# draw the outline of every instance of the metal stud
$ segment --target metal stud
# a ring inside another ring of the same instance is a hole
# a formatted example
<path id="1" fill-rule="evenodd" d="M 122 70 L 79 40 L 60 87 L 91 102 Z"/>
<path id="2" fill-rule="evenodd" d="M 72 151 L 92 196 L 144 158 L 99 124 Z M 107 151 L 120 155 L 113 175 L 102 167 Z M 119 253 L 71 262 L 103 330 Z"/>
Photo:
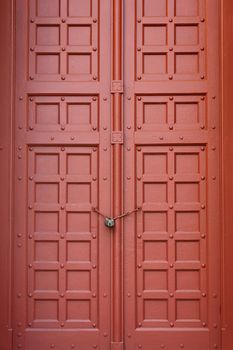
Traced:
<path id="1" fill-rule="evenodd" d="M 141 18 L 138 18 L 137 21 L 139 23 L 141 23 Z"/>
<path id="2" fill-rule="evenodd" d="M 203 80 L 205 78 L 204 74 L 203 76 L 202 74 L 200 78 Z"/>
<path id="3" fill-rule="evenodd" d="M 172 23 L 173 21 L 172 17 L 171 19 L 170 17 L 169 22 Z"/>
<path id="4" fill-rule="evenodd" d="M 61 101 L 65 101 L 65 97 L 61 97 Z"/>
<path id="5" fill-rule="evenodd" d="M 163 345 L 162 343 L 160 346 L 161 349 L 164 349 L 165 347 L 164 343 Z"/>
<path id="6" fill-rule="evenodd" d="M 50 140 L 53 141 L 54 139 L 53 135 L 52 137 L 51 135 Z"/>
<path id="7" fill-rule="evenodd" d="M 171 233 L 169 236 L 170 239 L 173 239 L 174 237 L 173 233 L 172 235 Z"/>
<path id="8" fill-rule="evenodd" d="M 207 207 L 205 205 L 201 205 L 201 208 L 204 209 Z"/>
<path id="9" fill-rule="evenodd" d="M 71 344 L 71 347 L 72 349 L 76 347 L 75 346 L 74 344 Z"/>
<path id="10" fill-rule="evenodd" d="M 137 294 L 138 297 L 142 297 L 142 294 L 140 293 Z"/>
<path id="11" fill-rule="evenodd" d="M 137 266 L 138 268 L 142 268 L 142 264 L 138 264 Z"/>
<path id="12" fill-rule="evenodd" d="M 103 335 L 105 337 L 107 337 L 108 335 L 105 331 Z"/>
<path id="13" fill-rule="evenodd" d="M 97 23 L 97 19 L 95 17 L 93 20 L 94 23 Z"/>
<path id="14" fill-rule="evenodd" d="M 138 239 L 141 239 L 142 237 L 141 233 L 140 235 L 139 233 L 137 236 Z"/>
<path id="15" fill-rule="evenodd" d="M 204 125 L 200 125 L 201 130 L 202 129 L 205 129 L 205 126 Z"/>
<path id="16" fill-rule="evenodd" d="M 18 127 L 18 129 L 22 130 L 20 129 L 24 128 L 20 125 Z"/>
<path id="17" fill-rule="evenodd" d="M 137 51 L 141 51 L 141 47 L 139 47 L 138 46 Z"/>
<path id="18" fill-rule="evenodd" d="M 142 344 L 138 344 L 138 348 L 142 348 Z"/>
<path id="19" fill-rule="evenodd" d="M 64 268 L 64 264 L 63 263 L 59 265 L 61 266 L 59 267 Z"/>
<path id="20" fill-rule="evenodd" d="M 203 322 L 202 325 L 204 327 L 206 327 L 206 322 Z"/>
<path id="21" fill-rule="evenodd" d="M 20 96 L 19 99 L 21 102 L 23 100 L 23 96 Z"/>
<path id="22" fill-rule="evenodd" d="M 169 176 L 169 180 L 173 180 L 175 178 L 173 176 Z"/>
<path id="23" fill-rule="evenodd" d="M 97 80 L 97 76 L 95 74 L 93 77 L 93 80 Z"/>
<path id="24" fill-rule="evenodd" d="M 165 137 L 161 136 L 159 138 L 161 141 L 165 139 L 163 138 Z"/>
<path id="25" fill-rule="evenodd" d="M 96 265 L 94 263 L 92 266 L 93 269 L 96 269 Z"/>
<path id="26" fill-rule="evenodd" d="M 174 97 L 170 96 L 169 99 L 171 101 L 175 100 L 174 99 Z"/>
<path id="27" fill-rule="evenodd" d="M 126 296 L 131 297 L 131 294 L 129 293 L 126 294 L 128 295 Z"/>
<path id="28" fill-rule="evenodd" d="M 93 328 L 96 328 L 96 323 L 94 323 L 92 324 Z"/>
<path id="29" fill-rule="evenodd" d="M 138 76 L 137 79 L 140 80 L 143 78 L 140 76 Z"/>
<path id="30" fill-rule="evenodd" d="M 179 139 L 182 140 L 185 138 L 182 136 L 180 136 Z"/>
<path id="31" fill-rule="evenodd" d="M 205 18 L 201 18 L 201 22 L 205 22 Z"/>
<path id="32" fill-rule="evenodd" d="M 174 323 L 172 321 L 170 324 L 170 327 L 174 327 Z"/>
<path id="33" fill-rule="evenodd" d="M 174 297 L 174 294 L 172 293 L 169 294 L 170 297 Z"/>
<path id="34" fill-rule="evenodd" d="M 93 47 L 93 51 L 97 51 L 97 47 Z"/>
<path id="35" fill-rule="evenodd" d="M 204 263 L 200 266 L 203 268 L 207 267 L 206 266 L 206 264 Z"/>
<path id="36" fill-rule="evenodd" d="M 171 124 L 169 127 L 170 130 L 173 130 L 173 126 Z"/>
<path id="37" fill-rule="evenodd" d="M 65 130 L 65 125 L 61 125 L 61 130 Z"/>
<path id="38" fill-rule="evenodd" d="M 21 181 L 22 179 L 21 175 L 20 177 L 19 175 L 18 180 Z"/>
<path id="39" fill-rule="evenodd" d="M 103 100 L 106 101 L 107 101 L 107 97 L 104 97 Z"/>
<path id="40" fill-rule="evenodd" d="M 33 23 L 36 21 L 33 19 L 31 19 L 30 22 Z"/>
<path id="41" fill-rule="evenodd" d="M 202 293 L 202 297 L 206 297 L 206 293 Z"/>
<path id="42" fill-rule="evenodd" d="M 61 76 L 61 80 L 65 80 L 67 78 L 65 76 Z"/>
<path id="43" fill-rule="evenodd" d="M 32 46 L 30 49 L 31 53 L 32 52 L 35 50 Z"/>
<path id="44" fill-rule="evenodd" d="M 172 268 L 174 267 L 174 264 L 171 264 L 169 265 L 171 269 Z"/>
<path id="45" fill-rule="evenodd" d="M 212 150 L 215 151 L 216 149 L 215 145 L 214 147 L 213 145 Z"/>
<path id="46" fill-rule="evenodd" d="M 94 131 L 98 129 L 96 128 L 98 127 L 94 126 L 92 128 Z"/>
<path id="47" fill-rule="evenodd" d="M 92 236 L 93 239 L 96 239 L 96 235 L 94 233 Z"/>
<path id="48" fill-rule="evenodd" d="M 140 321 L 138 324 L 138 327 L 142 327 L 142 323 Z"/>
<path id="49" fill-rule="evenodd" d="M 71 141 L 75 140 L 75 137 L 72 136 L 70 139 L 71 139 Z"/>
<path id="50" fill-rule="evenodd" d="M 216 344 L 214 344 L 214 348 L 217 349 L 218 347 L 218 345 Z"/>
<path id="51" fill-rule="evenodd" d="M 171 75 L 169 75 L 169 80 L 172 80 L 173 78 L 173 76 Z"/>
<path id="52" fill-rule="evenodd" d="M 206 237 L 205 233 L 204 235 L 203 233 L 201 236 L 202 239 L 205 239 Z"/>
<path id="53" fill-rule="evenodd" d="M 62 21 L 62 23 L 65 23 L 66 21 L 67 20 L 63 18 Z"/>
<path id="54" fill-rule="evenodd" d="M 64 293 L 62 293 L 60 295 L 62 299 L 64 297 Z"/>
<path id="55" fill-rule="evenodd" d="M 169 150 L 172 151 L 173 151 L 173 147 L 169 147 Z"/>
<path id="56" fill-rule="evenodd" d="M 66 326 L 65 325 L 63 322 L 59 325 L 62 327 Z"/>
<path id="57" fill-rule="evenodd" d="M 137 98 L 139 102 L 140 101 L 143 99 L 140 97 Z"/>
<path id="58" fill-rule="evenodd" d="M 137 129 L 140 129 L 138 130 L 142 129 L 142 126 L 138 125 L 140 126 L 137 126 Z"/>
<path id="59" fill-rule="evenodd" d="M 34 77 L 32 76 L 29 77 L 30 80 L 34 80 Z"/>
<path id="60" fill-rule="evenodd" d="M 34 238 L 33 237 L 31 234 L 27 237 L 30 239 Z"/>
<path id="61" fill-rule="evenodd" d="M 205 176 L 201 176 L 201 180 L 205 180 Z"/>

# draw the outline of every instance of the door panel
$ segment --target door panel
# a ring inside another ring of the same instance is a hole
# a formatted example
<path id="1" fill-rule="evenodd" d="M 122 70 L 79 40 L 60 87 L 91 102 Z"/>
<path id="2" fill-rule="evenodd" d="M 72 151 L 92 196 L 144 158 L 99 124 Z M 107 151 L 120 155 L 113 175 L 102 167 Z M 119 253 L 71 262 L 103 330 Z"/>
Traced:
<path id="1" fill-rule="evenodd" d="M 82 1 L 44 0 L 30 1 L 18 0 L 16 11 L 17 40 L 16 45 L 16 84 L 15 167 L 15 234 L 14 325 L 15 329 L 14 348 L 22 348 L 26 350 L 82 348 L 87 349 L 99 348 L 107 350 L 110 339 L 110 235 L 94 211 L 93 206 L 107 213 L 110 206 L 110 159 L 109 136 L 110 93 L 108 87 L 110 83 L 110 35 L 106 28 L 110 28 L 110 4 L 106 1 L 101 1 L 101 7 L 97 0 Z"/>
<path id="2" fill-rule="evenodd" d="M 146 350 L 187 348 L 194 350 L 216 348 L 220 346 L 219 322 L 219 191 L 219 102 L 216 97 L 219 90 L 218 73 L 218 21 L 219 5 L 218 1 L 147 0 L 131 0 L 124 3 L 125 20 L 124 53 L 124 75 L 126 90 L 124 104 L 125 136 L 126 134 L 124 167 L 125 171 L 125 206 L 129 207 L 133 200 L 136 207 L 142 208 L 134 217 L 126 217 L 124 228 L 124 259 L 125 337 L 126 349 L 142 348 Z"/>

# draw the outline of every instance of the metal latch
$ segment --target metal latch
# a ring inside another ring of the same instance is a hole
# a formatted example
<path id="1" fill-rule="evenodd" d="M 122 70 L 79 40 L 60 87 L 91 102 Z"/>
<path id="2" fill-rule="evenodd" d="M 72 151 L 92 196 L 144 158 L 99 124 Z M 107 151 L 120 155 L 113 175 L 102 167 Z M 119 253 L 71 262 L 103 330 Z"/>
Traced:
<path id="1" fill-rule="evenodd" d="M 123 144 L 123 132 L 121 131 L 113 131 L 111 134 L 111 143 L 114 144 Z"/>
<path id="2" fill-rule="evenodd" d="M 141 210 L 141 207 L 139 207 L 135 209 L 119 215 L 114 217 L 107 216 L 101 213 L 98 209 L 93 207 L 93 210 L 101 216 L 104 217 L 104 222 L 105 226 L 109 228 L 113 228 L 115 225 L 116 220 L 122 218 L 131 214 L 140 210 Z"/>

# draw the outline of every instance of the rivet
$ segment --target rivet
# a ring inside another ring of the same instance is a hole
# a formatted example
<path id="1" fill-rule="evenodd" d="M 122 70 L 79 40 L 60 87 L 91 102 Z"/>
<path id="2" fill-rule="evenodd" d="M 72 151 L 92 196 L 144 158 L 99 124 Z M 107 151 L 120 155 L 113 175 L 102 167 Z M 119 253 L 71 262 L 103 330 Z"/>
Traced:
<path id="1" fill-rule="evenodd" d="M 29 297 L 31 298 L 32 297 L 32 293 L 29 293 L 28 296 Z"/>
<path id="2" fill-rule="evenodd" d="M 214 348 L 217 349 L 218 347 L 218 345 L 216 344 L 214 344 Z"/>
<path id="3" fill-rule="evenodd" d="M 137 267 L 140 268 L 143 266 L 140 264 L 138 264 Z"/>
<path id="4" fill-rule="evenodd" d="M 97 345 L 95 343 L 92 347 L 96 349 L 97 347 Z"/>
<path id="5" fill-rule="evenodd" d="M 213 124 L 212 129 L 215 130 L 216 128 L 215 124 L 214 126 Z"/>
<path id="6" fill-rule="evenodd" d="M 169 22 L 172 23 L 173 21 L 172 17 L 171 19 L 170 17 Z"/>
<path id="7" fill-rule="evenodd" d="M 22 236 L 21 232 L 20 234 L 19 232 L 17 235 L 18 238 L 21 238 Z"/>
<path id="8" fill-rule="evenodd" d="M 29 327 L 32 327 L 32 323 L 30 321 L 28 324 Z"/>
<path id="9" fill-rule="evenodd" d="M 216 99 L 216 98 L 215 94 L 213 97 L 212 95 L 212 99 Z"/>
<path id="10" fill-rule="evenodd" d="M 139 125 L 139 126 L 136 127 L 138 128 L 139 130 L 143 127 Z"/>
<path id="11" fill-rule="evenodd" d="M 201 51 L 204 51 L 206 49 L 203 47 L 201 47 Z"/>
<path id="12" fill-rule="evenodd" d="M 34 101 L 34 98 L 32 97 L 31 96 L 29 100 L 31 101 L 29 102 L 32 102 Z"/>
<path id="13" fill-rule="evenodd" d="M 62 293 L 59 295 L 63 298 L 64 297 L 64 293 Z"/>
<path id="14" fill-rule="evenodd" d="M 29 126 L 29 129 L 32 130 L 34 129 L 33 126 Z"/>
<path id="15" fill-rule="evenodd" d="M 106 181 L 107 179 L 107 177 L 103 177 L 103 180 Z"/>
<path id="16" fill-rule="evenodd" d="M 169 180 L 173 180 L 175 178 L 173 176 L 169 176 Z"/>
<path id="17" fill-rule="evenodd" d="M 61 130 L 65 130 L 65 125 L 61 125 Z"/>
<path id="18" fill-rule="evenodd" d="M 139 176 L 138 175 L 137 180 L 141 181 L 142 178 Z"/>
<path id="19" fill-rule="evenodd" d="M 59 325 L 62 327 L 64 327 L 65 324 L 63 322 Z"/>
<path id="20" fill-rule="evenodd" d="M 62 47 L 62 51 L 65 51 L 67 49 L 64 47 Z"/>
<path id="21" fill-rule="evenodd" d="M 32 205 L 29 205 L 28 207 L 31 211 L 33 207 L 32 206 Z"/>
<path id="22" fill-rule="evenodd" d="M 22 327 L 22 323 L 20 322 L 18 322 L 17 326 L 20 327 Z"/>
<path id="23" fill-rule="evenodd" d="M 215 145 L 214 147 L 213 145 L 212 150 L 215 151 L 216 149 Z"/>
<path id="24" fill-rule="evenodd" d="M 21 245 L 23 244 L 19 243 L 16 245 L 20 248 L 23 246 Z"/>
<path id="25" fill-rule="evenodd" d="M 60 267 L 63 268 L 64 268 L 64 264 L 60 264 Z"/>
<path id="26" fill-rule="evenodd" d="M 62 146 L 61 151 L 65 151 L 65 148 L 63 147 Z"/>
<path id="27" fill-rule="evenodd" d="M 52 137 L 51 135 L 50 140 L 53 141 L 54 139 L 53 135 Z"/>
<path id="28" fill-rule="evenodd" d="M 21 131 L 22 127 L 21 124 L 20 126 L 19 124 L 18 129 L 20 129 Z"/>
<path id="29" fill-rule="evenodd" d="M 132 178 L 129 176 L 128 175 L 127 180 L 130 180 Z"/>
<path id="30" fill-rule="evenodd" d="M 173 51 L 173 48 L 171 47 L 170 46 L 169 51 Z"/>
<path id="31" fill-rule="evenodd" d="M 94 148 L 92 149 L 94 153 L 95 152 L 97 151 L 97 148 Z"/>
<path id="32" fill-rule="evenodd" d="M 93 51 L 97 51 L 97 47 L 93 47 Z"/>
<path id="33" fill-rule="evenodd" d="M 201 180 L 205 180 L 205 176 L 201 176 Z"/>
<path id="34" fill-rule="evenodd" d="M 97 80 L 97 76 L 95 74 L 93 77 L 93 80 Z"/>
<path id="35" fill-rule="evenodd" d="M 174 264 L 171 264 L 169 265 L 171 269 L 172 268 L 174 267 Z"/>
<path id="36" fill-rule="evenodd" d="M 105 151 L 107 151 L 107 147 L 106 147 L 102 149 Z"/>
<path id="37" fill-rule="evenodd" d="M 19 99 L 21 102 L 23 100 L 23 96 L 20 96 Z"/>
<path id="38" fill-rule="evenodd" d="M 22 159 L 22 156 L 20 155 L 18 155 L 18 159 Z"/>
<path id="39" fill-rule="evenodd" d="M 159 137 L 160 140 L 164 140 L 164 137 L 162 136 Z"/>
<path id="40" fill-rule="evenodd" d="M 205 233 L 204 235 L 203 233 L 201 236 L 202 239 L 205 239 L 206 237 Z"/>
<path id="41" fill-rule="evenodd" d="M 30 240 L 31 238 L 32 240 L 33 236 L 31 234 L 28 236 Z"/>
<path id="42" fill-rule="evenodd" d="M 129 293 L 126 294 L 128 295 L 126 296 L 131 297 L 131 294 Z"/>
<path id="43" fill-rule="evenodd" d="M 140 76 L 138 76 L 137 79 L 140 80 L 143 78 Z"/>
<path id="44" fill-rule="evenodd" d="M 215 328 L 219 327 L 218 326 L 217 323 L 214 323 L 213 326 Z"/>
<path id="45" fill-rule="evenodd" d="M 137 236 L 138 239 L 141 239 L 142 237 L 141 233 L 140 235 L 139 233 Z"/>
<path id="46" fill-rule="evenodd" d="M 143 295 L 140 293 L 138 293 L 137 296 L 140 297 Z"/>
<path id="47" fill-rule="evenodd" d="M 106 298 L 107 296 L 106 292 L 105 294 L 104 292 L 103 297 Z"/>
<path id="48" fill-rule="evenodd" d="M 75 141 L 75 137 L 72 136 L 70 139 L 73 141 L 74 139 Z"/>
<path id="49" fill-rule="evenodd" d="M 61 97 L 61 101 L 65 101 L 65 97 Z"/>
<path id="50" fill-rule="evenodd" d="M 202 146 L 201 149 L 201 151 L 205 151 L 205 147 Z"/>
<path id="51" fill-rule="evenodd" d="M 29 264 L 28 267 L 31 268 L 34 266 L 31 264 Z"/>
<path id="52" fill-rule="evenodd" d="M 172 151 L 173 151 L 173 147 L 169 147 L 169 150 Z"/>
<path id="53" fill-rule="evenodd" d="M 137 98 L 139 102 L 140 101 L 143 99 L 140 97 Z"/>
<path id="54" fill-rule="evenodd" d="M 180 348 L 184 348 L 184 344 L 180 344 Z"/>
<path id="55" fill-rule="evenodd" d="M 202 293 L 202 297 L 206 297 L 206 293 Z"/>
<path id="56" fill-rule="evenodd" d="M 142 327 L 142 323 L 140 321 L 138 324 L 138 327 Z"/>
<path id="57" fill-rule="evenodd" d="M 92 180 L 95 181 L 98 179 L 95 177 L 93 177 Z"/>
<path id="58" fill-rule="evenodd" d="M 131 128 L 131 126 L 127 126 L 127 129 L 130 130 Z"/>
<path id="59" fill-rule="evenodd" d="M 201 130 L 202 129 L 205 129 L 205 126 L 204 125 L 200 125 Z"/>
<path id="60" fill-rule="evenodd" d="M 96 265 L 94 263 L 92 266 L 93 269 L 96 269 Z"/>
<path id="61" fill-rule="evenodd" d="M 32 48 L 31 46 L 30 51 L 33 52 L 34 50 L 33 46 Z"/>
<path id="62" fill-rule="evenodd" d="M 22 296 L 21 292 L 20 294 L 19 292 L 17 295 L 18 298 L 21 298 Z"/>
<path id="63" fill-rule="evenodd" d="M 141 18 L 138 18 L 137 21 L 139 23 L 141 23 Z"/>
<path id="64" fill-rule="evenodd" d="M 169 236 L 170 239 L 173 239 L 174 237 L 173 233 L 172 235 L 171 233 Z"/>
<path id="65" fill-rule="evenodd" d="M 93 293 L 92 296 L 94 298 L 96 298 L 96 293 Z"/>
<path id="66" fill-rule="evenodd" d="M 170 130 L 173 130 L 173 126 L 171 124 L 169 127 Z"/>
<path id="67" fill-rule="evenodd" d="M 138 152 L 141 152 L 141 148 L 139 146 L 137 149 Z"/>
<path id="68" fill-rule="evenodd" d="M 174 99 L 174 97 L 170 96 L 169 99 L 171 101 L 175 100 Z"/>
<path id="69" fill-rule="evenodd" d="M 65 235 L 64 237 L 64 234 L 61 234 L 60 238 L 61 236 L 61 239 L 64 239 Z"/>
<path id="70" fill-rule="evenodd" d="M 172 80 L 173 78 L 173 76 L 171 74 L 169 77 L 169 80 Z"/>
<path id="71" fill-rule="evenodd" d="M 200 78 L 203 80 L 205 77 L 203 74 Z"/>
<path id="72" fill-rule="evenodd" d="M 173 205 L 169 205 L 169 208 L 172 209 L 173 209 Z"/>
<path id="73" fill-rule="evenodd" d="M 170 327 L 174 327 L 174 323 L 172 321 L 170 324 Z"/>
<path id="74" fill-rule="evenodd" d="M 205 209 L 205 205 L 201 205 L 201 208 L 204 209 Z"/>
<path id="75" fill-rule="evenodd" d="M 206 266 L 207 265 L 203 263 L 201 266 L 203 267 L 201 268 L 205 268 Z"/>
<path id="76" fill-rule="evenodd" d="M 103 335 L 105 336 L 103 337 L 105 337 L 109 336 L 108 335 L 105 331 Z"/>
<path id="77" fill-rule="evenodd" d="M 94 233 L 92 236 L 93 239 L 96 239 L 96 235 Z"/>
<path id="78" fill-rule="evenodd" d="M 20 177 L 19 175 L 18 180 L 21 181 L 22 179 L 21 175 Z"/>
<path id="79" fill-rule="evenodd" d="M 216 180 L 216 176 L 212 176 L 212 179 L 215 180 Z"/>
<path id="80" fill-rule="evenodd" d="M 31 19 L 30 22 L 33 23 L 36 21 L 33 19 Z"/>
<path id="81" fill-rule="evenodd" d="M 32 76 L 29 77 L 30 80 L 34 80 L 34 77 Z"/>
<path id="82" fill-rule="evenodd" d="M 138 348 L 142 348 L 142 344 L 138 344 Z"/>
<path id="83" fill-rule="evenodd" d="M 73 344 L 71 344 L 71 348 L 75 348 L 75 345 Z"/>
<path id="84" fill-rule="evenodd" d="M 95 17 L 93 20 L 94 23 L 97 23 L 97 19 Z"/>
<path id="85" fill-rule="evenodd" d="M 170 297 L 174 297 L 174 294 L 172 293 L 169 294 Z"/>
<path id="86" fill-rule="evenodd" d="M 164 343 L 163 345 L 162 343 L 160 346 L 161 349 L 164 349 L 165 347 Z"/>
<path id="87" fill-rule="evenodd" d="M 62 21 L 62 23 L 65 23 L 66 21 L 67 20 L 63 18 Z"/>
<path id="88" fill-rule="evenodd" d="M 103 100 L 106 101 L 107 101 L 107 97 L 104 97 Z"/>
<path id="89" fill-rule="evenodd" d="M 205 99 L 204 95 L 203 97 L 202 95 L 201 100 L 204 101 Z"/>
<path id="90" fill-rule="evenodd" d="M 92 101 L 96 101 L 98 99 L 96 97 L 92 97 Z"/>
<path id="91" fill-rule="evenodd" d="M 61 76 L 61 79 L 64 80 L 67 78 L 65 76 Z"/>
<path id="92" fill-rule="evenodd" d="M 202 324 L 203 327 L 206 327 L 206 323 L 204 321 Z"/>
<path id="93" fill-rule="evenodd" d="M 96 328 L 96 323 L 94 323 L 92 324 L 93 328 Z"/>
<path id="94" fill-rule="evenodd" d="M 212 296 L 214 297 L 212 298 L 217 298 L 217 294 L 215 293 L 214 292 Z"/>
<path id="95" fill-rule="evenodd" d="M 63 177 L 60 178 L 62 182 L 63 181 L 66 179 Z"/>
<path id="96" fill-rule="evenodd" d="M 131 151 L 131 148 L 129 147 L 127 147 L 127 151 Z"/>
<path id="97" fill-rule="evenodd" d="M 98 127 L 94 126 L 92 128 L 94 131 L 98 129 L 96 128 Z"/>
<path id="98" fill-rule="evenodd" d="M 185 138 L 182 136 L 180 136 L 179 139 L 182 140 Z"/>
<path id="99" fill-rule="evenodd" d="M 205 22 L 205 18 L 201 18 L 201 22 Z"/>
<path id="100" fill-rule="evenodd" d="M 17 347 L 18 348 L 22 348 L 22 344 L 18 344 Z"/>
<path id="101" fill-rule="evenodd" d="M 138 46 L 137 51 L 141 51 L 141 47 L 139 47 Z"/>

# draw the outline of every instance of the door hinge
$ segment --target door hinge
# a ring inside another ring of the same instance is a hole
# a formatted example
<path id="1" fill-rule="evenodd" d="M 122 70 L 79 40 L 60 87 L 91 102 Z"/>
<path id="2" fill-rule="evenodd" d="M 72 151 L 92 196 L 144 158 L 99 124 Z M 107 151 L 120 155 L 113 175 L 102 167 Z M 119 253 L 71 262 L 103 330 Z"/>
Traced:
<path id="1" fill-rule="evenodd" d="M 123 132 L 121 131 L 113 131 L 111 134 L 111 143 L 114 144 L 123 144 Z"/>
<path id="2" fill-rule="evenodd" d="M 123 81 L 121 80 L 113 80 L 111 84 L 111 93 L 123 93 Z"/>
<path id="3" fill-rule="evenodd" d="M 122 342 L 112 342 L 111 345 L 111 350 L 123 350 L 124 346 L 124 343 Z"/>

